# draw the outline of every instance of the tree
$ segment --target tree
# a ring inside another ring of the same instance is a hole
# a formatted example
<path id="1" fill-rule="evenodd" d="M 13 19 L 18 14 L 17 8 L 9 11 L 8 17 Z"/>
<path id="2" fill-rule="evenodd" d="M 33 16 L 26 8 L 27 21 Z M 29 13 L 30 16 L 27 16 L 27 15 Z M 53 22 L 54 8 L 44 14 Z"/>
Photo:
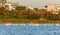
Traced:
<path id="1" fill-rule="evenodd" d="M 34 8 L 35 11 L 40 10 L 38 8 Z"/>
<path id="2" fill-rule="evenodd" d="M 46 19 L 51 20 L 58 20 L 58 15 L 56 14 L 52 14 L 51 12 L 47 12 L 46 17 Z"/>
<path id="3" fill-rule="evenodd" d="M 19 6 L 14 9 L 20 11 L 22 10 L 26 10 L 26 7 L 24 6 Z"/>
<path id="4" fill-rule="evenodd" d="M 21 11 L 17 14 L 17 18 L 21 18 L 32 19 L 39 19 L 40 17 L 40 16 L 31 10 L 30 9 L 26 9 L 28 10 Z"/>
<path id="5" fill-rule="evenodd" d="M 16 11 L 12 10 L 7 10 L 3 7 L 1 7 L 0 10 L 0 18 L 11 18 L 15 16 L 16 15 Z"/>
<path id="6" fill-rule="evenodd" d="M 49 6 L 45 5 L 45 9 L 46 8 Z"/>

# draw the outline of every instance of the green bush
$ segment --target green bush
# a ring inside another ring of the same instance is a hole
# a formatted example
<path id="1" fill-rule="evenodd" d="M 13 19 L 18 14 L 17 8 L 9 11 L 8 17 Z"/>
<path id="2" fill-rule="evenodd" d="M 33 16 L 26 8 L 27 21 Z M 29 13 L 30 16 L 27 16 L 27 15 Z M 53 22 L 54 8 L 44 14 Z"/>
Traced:
<path id="1" fill-rule="evenodd" d="M 28 10 L 24 10 L 19 12 L 18 11 L 17 18 L 21 18 L 30 19 L 39 19 L 41 17 L 33 11 L 29 9 L 26 9 Z"/>
<path id="2" fill-rule="evenodd" d="M 51 12 L 47 12 L 46 15 L 46 19 L 53 20 L 58 20 L 59 18 L 58 19 L 58 14 L 52 14 Z"/>
<path id="3" fill-rule="evenodd" d="M 16 11 L 12 10 L 5 10 L 2 6 L 0 9 L 0 18 L 10 18 L 15 16 L 16 15 Z"/>
<path id="4" fill-rule="evenodd" d="M 38 10 L 40 9 L 34 8 L 34 10 L 28 9 L 27 7 L 27 10 L 25 6 L 19 6 L 14 9 L 16 10 L 7 10 L 3 7 L 0 7 L 0 18 L 14 18 L 18 19 L 22 18 L 23 19 L 38 19 L 42 18 L 50 20 L 60 20 L 60 13 L 58 14 L 53 14 L 50 12 L 45 11 L 47 10 L 42 9 Z"/>

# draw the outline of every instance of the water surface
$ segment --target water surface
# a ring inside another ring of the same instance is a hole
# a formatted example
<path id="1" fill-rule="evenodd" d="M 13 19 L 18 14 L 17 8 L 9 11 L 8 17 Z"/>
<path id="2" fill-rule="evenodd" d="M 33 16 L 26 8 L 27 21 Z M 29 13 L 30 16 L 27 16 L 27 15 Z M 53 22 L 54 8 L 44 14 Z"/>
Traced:
<path id="1" fill-rule="evenodd" d="M 60 35 L 60 25 L 59 24 L 55 25 L 57 24 L 46 25 L 48 24 L 41 24 L 37 26 L 27 24 L 25 25 L 19 25 L 21 24 L 17 25 L 12 25 L 8 26 L 4 24 L 0 24 L 0 35 Z"/>

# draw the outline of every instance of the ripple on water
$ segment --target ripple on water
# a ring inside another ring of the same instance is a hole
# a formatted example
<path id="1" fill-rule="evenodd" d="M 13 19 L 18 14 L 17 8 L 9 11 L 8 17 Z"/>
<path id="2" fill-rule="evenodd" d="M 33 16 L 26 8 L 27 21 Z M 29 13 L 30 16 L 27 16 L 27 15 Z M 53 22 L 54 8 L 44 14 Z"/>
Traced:
<path id="1" fill-rule="evenodd" d="M 12 26 L 12 24 L 8 26 L 7 26 L 4 24 L 0 24 L 0 35 L 56 35 L 54 34 L 59 35 L 60 35 L 60 26 L 56 26 L 59 24 L 55 25 L 57 24 L 50 24 L 52 25 L 44 24 L 46 25 L 42 24 L 40 26 L 40 23 L 38 27 L 36 23 L 36 26 L 32 26 L 28 24 L 21 25 L 23 24 L 20 25 L 18 24 L 19 25 L 15 25 L 13 24 Z"/>

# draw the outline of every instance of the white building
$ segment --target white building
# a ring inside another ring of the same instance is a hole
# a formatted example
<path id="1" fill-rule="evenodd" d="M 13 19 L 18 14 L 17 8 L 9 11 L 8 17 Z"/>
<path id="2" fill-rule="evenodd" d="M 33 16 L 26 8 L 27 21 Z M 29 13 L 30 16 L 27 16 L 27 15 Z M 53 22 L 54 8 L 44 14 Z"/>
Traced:
<path id="1" fill-rule="evenodd" d="M 60 10 L 60 4 L 51 4 L 47 5 L 49 7 L 45 8 L 48 10 L 46 11 L 51 11 L 55 9 Z"/>
<path id="2" fill-rule="evenodd" d="M 58 14 L 60 10 L 60 4 L 50 4 L 46 6 L 48 7 L 43 9 L 45 9 L 49 12 L 52 12 L 54 14 Z"/>
<path id="3" fill-rule="evenodd" d="M 27 7 L 32 10 L 34 9 L 32 7 Z"/>
<path id="4" fill-rule="evenodd" d="M 7 9 L 10 10 L 14 9 L 13 10 L 15 9 L 13 6 L 13 4 L 7 3 L 3 6 Z"/>

